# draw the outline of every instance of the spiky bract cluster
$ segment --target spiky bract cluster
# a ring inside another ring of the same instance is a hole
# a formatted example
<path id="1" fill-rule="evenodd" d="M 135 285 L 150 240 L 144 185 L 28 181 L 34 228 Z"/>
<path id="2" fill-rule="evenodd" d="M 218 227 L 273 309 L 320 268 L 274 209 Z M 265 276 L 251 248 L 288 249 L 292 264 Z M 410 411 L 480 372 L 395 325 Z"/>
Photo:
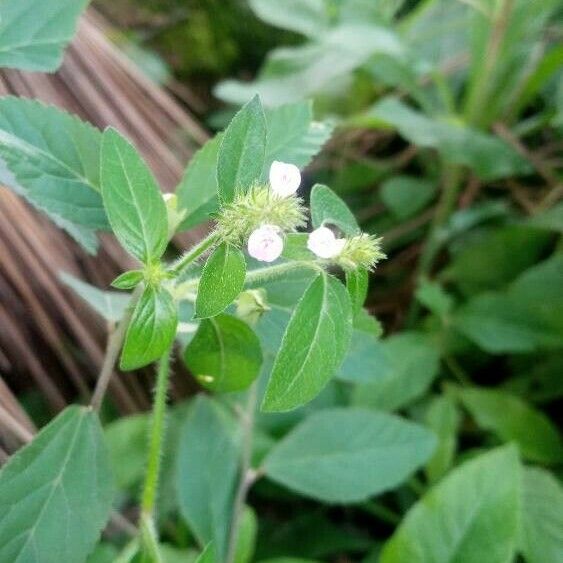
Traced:
<path id="1" fill-rule="evenodd" d="M 365 233 L 347 239 L 340 254 L 333 261 L 345 270 L 351 271 L 360 268 L 372 271 L 378 262 L 386 257 L 381 248 L 381 243 L 382 239 Z"/>

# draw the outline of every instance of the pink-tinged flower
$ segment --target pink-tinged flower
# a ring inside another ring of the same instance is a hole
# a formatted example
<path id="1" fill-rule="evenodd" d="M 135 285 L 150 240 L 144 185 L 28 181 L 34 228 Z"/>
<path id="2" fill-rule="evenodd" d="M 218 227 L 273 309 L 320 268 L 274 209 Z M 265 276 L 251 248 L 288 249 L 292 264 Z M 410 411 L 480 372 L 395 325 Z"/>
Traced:
<path id="1" fill-rule="evenodd" d="M 250 256 L 260 261 L 267 262 L 273 262 L 280 256 L 283 250 L 283 238 L 279 235 L 280 229 L 273 225 L 265 224 L 252 232 L 248 240 L 247 246 Z"/>
<path id="2" fill-rule="evenodd" d="M 316 255 L 321 258 L 326 259 L 334 258 L 341 253 L 346 243 L 346 239 L 337 239 L 333 232 L 329 228 L 321 226 L 309 234 L 307 245 L 308 249 L 312 251 Z"/>
<path id="3" fill-rule="evenodd" d="M 298 167 L 292 164 L 277 161 L 273 161 L 271 165 L 269 173 L 269 180 L 272 191 L 277 195 L 281 197 L 288 197 L 295 194 L 301 183 L 301 175 Z"/>

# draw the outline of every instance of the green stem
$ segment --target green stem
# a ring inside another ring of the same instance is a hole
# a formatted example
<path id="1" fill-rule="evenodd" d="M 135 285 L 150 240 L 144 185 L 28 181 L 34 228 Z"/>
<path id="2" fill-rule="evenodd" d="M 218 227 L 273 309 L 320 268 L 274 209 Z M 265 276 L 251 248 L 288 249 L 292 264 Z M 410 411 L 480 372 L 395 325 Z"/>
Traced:
<path id="1" fill-rule="evenodd" d="M 219 235 L 215 232 L 211 232 L 208 236 L 203 239 L 179 259 L 170 267 L 169 272 L 176 276 L 182 273 L 185 268 L 192 263 L 211 247 L 219 240 Z"/>
<path id="2" fill-rule="evenodd" d="M 363 510 L 373 515 L 383 521 L 396 526 L 401 520 L 401 516 L 397 513 L 378 502 L 374 501 L 369 501 L 360 505 Z"/>
<path id="3" fill-rule="evenodd" d="M 154 511 L 161 463 L 165 421 L 167 392 L 168 388 L 170 364 L 170 352 L 167 352 L 160 360 L 158 365 L 156 389 L 153 403 L 153 407 L 150 431 L 148 463 L 142 495 L 141 506 L 142 515 L 147 517 L 152 518 Z"/>
<path id="4" fill-rule="evenodd" d="M 233 507 L 226 562 L 233 563 L 235 558 L 238 541 L 238 536 L 247 493 L 249 489 L 256 479 L 256 473 L 251 469 L 251 463 L 255 417 L 255 413 L 258 395 L 256 381 L 249 389 L 247 402 L 245 410 L 242 416 L 242 429 L 243 437 L 241 459 L 241 470 Z"/>

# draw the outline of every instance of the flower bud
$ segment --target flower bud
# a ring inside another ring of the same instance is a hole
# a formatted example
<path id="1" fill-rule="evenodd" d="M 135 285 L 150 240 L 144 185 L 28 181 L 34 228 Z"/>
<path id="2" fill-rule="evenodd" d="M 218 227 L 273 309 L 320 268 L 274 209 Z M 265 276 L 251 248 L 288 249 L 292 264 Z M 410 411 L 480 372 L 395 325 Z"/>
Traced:
<path id="1" fill-rule="evenodd" d="M 269 180 L 272 191 L 280 197 L 288 197 L 295 194 L 301 183 L 301 175 L 298 167 L 292 164 L 277 161 L 273 161 L 270 168 L 269 175 Z"/>
<path id="2" fill-rule="evenodd" d="M 248 251 L 251 256 L 259 261 L 268 262 L 273 262 L 280 256 L 283 250 L 283 240 L 279 233 L 279 228 L 273 225 L 264 224 L 252 232 L 248 240 Z"/>
<path id="3" fill-rule="evenodd" d="M 337 257 L 342 251 L 346 243 L 346 239 L 337 239 L 332 230 L 322 226 L 310 233 L 307 243 L 307 247 L 317 256 L 324 259 L 331 259 Z"/>
<path id="4" fill-rule="evenodd" d="M 337 264 L 346 270 L 354 270 L 359 268 L 371 271 L 381 259 L 387 258 L 381 249 L 381 239 L 374 236 L 363 233 L 354 237 L 347 239 L 341 253 L 336 260 Z"/>

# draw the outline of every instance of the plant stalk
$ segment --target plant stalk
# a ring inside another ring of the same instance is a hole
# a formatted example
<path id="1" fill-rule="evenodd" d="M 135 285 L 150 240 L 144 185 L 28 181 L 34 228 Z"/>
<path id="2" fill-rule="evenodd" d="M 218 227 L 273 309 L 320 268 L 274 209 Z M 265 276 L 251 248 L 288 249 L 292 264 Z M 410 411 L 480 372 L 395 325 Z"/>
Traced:
<path id="1" fill-rule="evenodd" d="M 166 410 L 166 403 L 169 380 L 170 364 L 170 350 L 160 360 L 158 365 L 156 386 L 154 398 L 149 439 L 149 448 L 148 461 L 141 501 L 142 518 L 145 517 L 152 518 L 154 512 L 162 455 Z"/>
<path id="2" fill-rule="evenodd" d="M 95 411 L 99 411 L 113 373 L 114 367 L 124 341 L 127 329 L 133 313 L 136 304 L 143 290 L 142 283 L 135 288 L 132 294 L 131 299 L 122 318 L 115 329 L 110 332 L 103 362 L 94 392 L 91 400 L 90 405 Z"/>
<path id="3" fill-rule="evenodd" d="M 251 467 L 251 462 L 253 442 L 255 418 L 255 413 L 258 395 L 256 381 L 249 389 L 246 407 L 242 417 L 242 430 L 243 434 L 242 439 L 241 468 L 239 480 L 234 502 L 231 523 L 228 545 L 226 563 L 233 563 L 235 558 L 238 541 L 238 536 L 247 493 L 249 489 L 256 479 L 256 474 Z"/>
<path id="4" fill-rule="evenodd" d="M 219 237 L 218 233 L 212 231 L 208 236 L 203 239 L 172 265 L 169 272 L 175 276 L 181 274 L 184 269 L 200 257 L 205 252 L 209 249 L 218 241 Z"/>

